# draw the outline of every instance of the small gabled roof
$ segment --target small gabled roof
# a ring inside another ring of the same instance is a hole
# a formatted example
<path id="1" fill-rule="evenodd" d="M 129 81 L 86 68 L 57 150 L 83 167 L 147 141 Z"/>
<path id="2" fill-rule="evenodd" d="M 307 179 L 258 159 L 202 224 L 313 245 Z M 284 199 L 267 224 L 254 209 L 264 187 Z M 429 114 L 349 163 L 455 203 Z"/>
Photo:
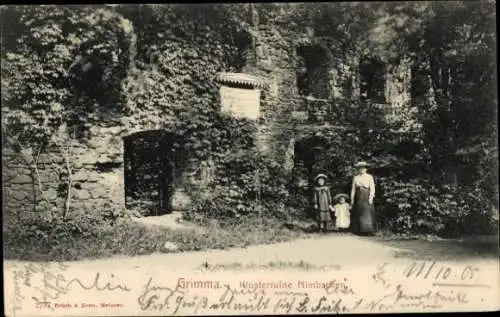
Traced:
<path id="1" fill-rule="evenodd" d="M 225 83 L 230 84 L 249 85 L 255 88 L 262 88 L 266 85 L 262 80 L 257 77 L 250 75 L 242 73 L 227 73 L 223 72 L 217 74 L 216 81 L 223 84 Z"/>

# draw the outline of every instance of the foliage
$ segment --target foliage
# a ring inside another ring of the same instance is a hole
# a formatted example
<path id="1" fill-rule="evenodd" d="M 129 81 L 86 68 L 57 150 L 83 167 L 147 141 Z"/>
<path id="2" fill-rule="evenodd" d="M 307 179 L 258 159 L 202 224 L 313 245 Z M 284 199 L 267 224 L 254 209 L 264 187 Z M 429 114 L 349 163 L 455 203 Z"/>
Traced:
<path id="1" fill-rule="evenodd" d="M 208 218 L 227 218 L 251 215 L 255 216 L 282 217 L 284 212 L 284 205 L 288 195 L 288 179 L 278 163 L 268 157 L 262 156 L 256 151 L 241 150 L 234 152 L 227 152 L 224 159 L 219 162 L 218 172 L 209 196 L 202 196 L 198 198 L 192 211 L 201 214 Z"/>
<path id="2" fill-rule="evenodd" d="M 108 123 L 118 124 L 118 118 L 127 126 L 166 130 L 180 136 L 176 147 L 189 157 L 201 161 L 212 158 L 220 172 L 213 182 L 210 196 L 200 195 L 195 210 L 210 217 L 264 214 L 284 214 L 284 204 L 294 205 L 289 194 L 289 180 L 278 162 L 254 153 L 254 125 L 247 121 L 229 118 L 219 113 L 216 73 L 220 71 L 241 71 L 248 48 L 252 49 L 254 31 L 258 26 L 273 25 L 272 39 L 291 42 L 307 33 L 313 33 L 318 43 L 331 49 L 335 59 L 354 60 L 361 56 L 374 55 L 388 63 L 398 63 L 403 56 L 411 57 L 413 72 L 421 80 L 412 84 L 422 89 L 415 94 L 413 109 L 404 109 L 389 123 L 381 112 L 370 105 L 347 104 L 339 121 L 352 128 L 344 130 L 322 129 L 313 137 L 327 140 L 321 148 L 302 162 L 309 177 L 318 171 L 332 174 L 334 191 L 346 191 L 353 172 L 351 166 L 355 160 L 366 159 L 376 164 L 382 194 L 378 203 L 386 225 L 395 230 L 437 232 L 470 230 L 466 221 L 476 221 L 478 228 L 489 227 L 489 211 L 498 207 L 498 164 L 496 109 L 495 20 L 493 2 L 448 2 L 384 3 L 247 4 L 103 6 L 12 6 L 2 10 L 3 35 L 2 40 L 2 125 L 37 154 L 39 146 L 63 142 L 73 130 L 79 140 L 86 141 L 89 126 Z M 74 224 L 69 223 L 59 234 L 80 231 Z M 48 220 L 36 218 L 45 227 Z"/>
<path id="3" fill-rule="evenodd" d="M 241 28 L 245 23 L 241 14 L 245 10 L 239 5 L 174 5 L 145 5 L 130 7 L 124 6 L 116 9 L 134 24 L 137 40 L 134 63 L 126 83 L 127 103 L 124 112 L 130 125 L 154 126 L 173 132 L 183 140 L 175 146 L 184 151 L 188 157 L 200 160 L 207 159 L 214 150 L 223 153 L 237 143 L 248 143 L 250 134 L 248 123 L 242 122 L 238 128 L 238 121 L 221 114 L 218 107 L 218 85 L 215 78 L 218 71 L 237 71 L 243 66 L 242 62 L 243 54 L 249 42 L 249 35 Z"/>
<path id="4" fill-rule="evenodd" d="M 178 246 L 177 252 L 215 249 L 224 249 L 232 247 L 245 247 L 251 245 L 273 243 L 291 240 L 300 236 L 300 231 L 294 231 L 283 228 L 280 222 L 275 219 L 266 219 L 257 223 L 254 218 L 242 219 L 236 224 L 223 227 L 214 223 L 208 228 L 173 230 L 169 228 L 155 227 L 148 227 L 128 219 L 117 219 L 114 224 L 99 216 L 102 213 L 85 213 L 64 221 L 60 218 L 54 219 L 45 219 L 39 214 L 24 218 L 21 222 L 11 223 L 5 227 L 3 236 L 5 257 L 11 259 L 38 261 L 67 261 L 123 255 L 131 256 L 149 254 L 156 252 L 176 252 L 164 248 L 165 242 L 171 242 Z"/>
<path id="5" fill-rule="evenodd" d="M 205 122 L 217 103 L 217 85 L 215 81 L 216 73 L 220 71 L 233 71 L 240 67 L 241 50 L 245 44 L 245 33 L 238 27 L 239 23 L 228 23 L 232 20 L 224 6 L 216 5 L 146 5 L 131 8 L 127 7 L 118 9 L 134 23 L 137 36 L 137 45 L 134 68 L 131 72 L 127 87 L 128 103 L 124 113 L 146 125 L 150 119 L 152 124 L 158 123 L 168 129 L 176 130 L 176 124 L 194 114 L 198 114 L 200 123 Z M 198 131 L 203 131 L 204 127 L 200 126 Z M 151 112 L 158 116 L 150 116 Z"/>
<path id="6" fill-rule="evenodd" d="M 113 109 L 121 99 L 120 83 L 126 74 L 125 70 L 128 64 L 131 26 L 126 20 L 110 11 L 97 7 L 66 7 L 49 5 L 37 7 L 19 6 L 9 7 L 2 15 L 19 16 L 19 20 L 14 20 L 9 27 L 12 33 L 7 40 L 8 46 L 4 48 L 2 86 L 4 90 L 2 107 L 5 114 L 2 123 L 21 136 L 21 141 L 27 140 L 32 144 L 49 141 L 61 125 L 65 124 L 81 133 L 101 115 Z"/>
<path id="7" fill-rule="evenodd" d="M 332 22 L 320 22 L 320 26 L 331 25 L 324 30 L 324 35 L 338 34 L 337 39 L 348 39 L 345 30 L 358 28 L 362 34 L 357 41 L 348 40 L 354 51 L 363 52 L 363 48 L 357 49 L 356 44 L 368 48 L 385 62 L 397 62 L 399 57 L 406 55 L 412 57 L 414 72 L 422 81 L 411 83 L 420 89 L 413 101 L 418 110 L 412 117 L 407 110 L 400 112 L 398 121 L 406 124 L 412 120 L 412 125 L 400 127 L 388 124 L 369 107 L 358 107 L 345 118 L 359 129 L 354 137 L 340 138 L 346 140 L 342 146 L 336 142 L 330 147 L 334 152 L 341 147 L 340 156 L 350 163 L 355 156 L 373 161 L 377 166 L 386 165 L 384 175 L 392 181 L 383 183 L 385 199 L 380 200 L 382 213 L 387 212 L 399 221 L 388 224 L 392 229 L 413 232 L 420 230 L 438 232 L 453 230 L 463 232 L 471 230 L 465 223 L 472 220 L 482 222 L 481 228 L 487 231 L 492 229 L 487 223 L 493 220 L 491 210 L 498 209 L 498 157 L 496 133 L 495 60 L 495 19 L 492 2 L 451 2 L 417 3 L 387 3 L 382 5 L 352 4 L 352 13 L 356 18 L 347 23 L 340 16 L 343 8 L 334 4 L 327 10 L 307 11 L 312 15 L 308 20 L 321 19 Z M 448 184 L 455 188 L 453 194 L 446 191 Z M 322 168 L 329 171 L 326 158 Z M 363 13 L 356 11 L 362 8 L 371 8 Z M 341 157 L 334 166 L 343 165 Z M 332 152 L 324 156 L 340 157 Z M 429 197 L 434 203 L 426 202 L 425 197 Z M 328 18 L 339 14 L 338 20 Z M 455 200 L 451 200 L 445 195 L 453 195 Z M 471 202 L 470 194 L 478 199 Z M 405 131 L 410 133 L 394 133 L 399 131 Z"/>
<path id="8" fill-rule="evenodd" d="M 419 112 L 410 117 L 410 108 L 397 114 L 399 122 L 406 125 L 413 120 L 410 126 L 389 126 L 376 117 L 376 112 L 365 104 L 347 111 L 347 120 L 362 130 L 360 136 L 368 140 L 359 148 L 378 148 L 377 143 L 394 142 L 401 136 L 392 131 L 409 131 L 413 144 L 421 148 L 416 153 L 429 163 L 436 174 L 446 173 L 451 175 L 473 169 L 476 180 L 487 178 L 491 180 L 497 176 L 495 165 L 491 163 L 496 155 L 496 138 L 495 55 L 494 4 L 490 2 L 473 2 L 455 1 L 428 3 L 394 3 L 374 4 L 368 3 L 298 4 L 288 11 L 298 26 L 314 28 L 321 41 L 333 49 L 334 55 L 338 47 L 340 56 L 371 54 L 388 63 L 396 63 L 406 55 L 413 60 L 413 73 L 422 80 L 411 83 L 419 88 L 413 101 Z M 457 153 L 488 153 L 484 163 L 476 164 L 478 156 Z M 486 188 L 494 188 L 495 184 L 490 181 Z M 450 182 L 445 177 L 437 182 Z M 430 94 L 423 93 L 430 88 Z M 480 165 L 483 169 L 477 170 Z"/>
<path id="9" fill-rule="evenodd" d="M 447 186 L 437 187 L 424 180 L 414 179 L 408 182 L 399 181 L 387 176 L 387 178 L 380 178 L 379 186 L 383 199 L 378 200 L 377 208 L 381 223 L 395 233 L 416 234 L 438 234 L 442 236 L 454 237 L 466 234 L 483 234 L 494 233 L 498 229 L 495 222 L 489 218 L 488 199 L 479 189 L 472 189 L 464 187 L 454 188 Z"/>
<path id="10" fill-rule="evenodd" d="M 16 240 L 21 242 L 32 249 L 31 254 L 45 250 L 57 250 L 60 252 L 64 249 L 59 249 L 64 242 L 70 241 L 76 237 L 83 239 L 89 239 L 98 234 L 96 227 L 102 230 L 111 224 L 100 215 L 93 213 L 71 213 L 71 217 L 63 218 L 61 214 L 52 214 L 49 212 L 24 213 L 20 218 L 10 218 L 5 222 L 4 235 L 5 246 L 17 246 Z"/>

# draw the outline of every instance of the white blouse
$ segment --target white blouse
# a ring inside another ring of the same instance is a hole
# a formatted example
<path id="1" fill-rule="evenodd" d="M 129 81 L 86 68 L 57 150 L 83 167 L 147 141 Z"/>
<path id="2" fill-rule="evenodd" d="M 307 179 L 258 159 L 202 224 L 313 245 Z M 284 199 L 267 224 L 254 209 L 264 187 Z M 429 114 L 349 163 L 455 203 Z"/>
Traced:
<path id="1" fill-rule="evenodd" d="M 375 196 L 375 185 L 373 176 L 369 174 L 361 174 L 363 175 L 358 175 L 354 176 L 352 184 L 351 197 L 351 199 L 353 199 L 355 194 L 355 191 L 356 187 L 364 187 L 369 189 L 369 197 L 372 201 Z"/>

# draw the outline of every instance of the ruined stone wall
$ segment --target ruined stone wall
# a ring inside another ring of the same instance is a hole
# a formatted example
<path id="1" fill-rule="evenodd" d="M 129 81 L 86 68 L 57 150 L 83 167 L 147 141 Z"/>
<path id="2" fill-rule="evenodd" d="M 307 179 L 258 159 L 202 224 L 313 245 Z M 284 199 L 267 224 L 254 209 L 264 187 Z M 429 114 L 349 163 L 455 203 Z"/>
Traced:
<path id="1" fill-rule="evenodd" d="M 67 186 L 69 182 L 68 175 L 71 173 L 70 206 L 74 208 L 89 211 L 95 208 L 101 208 L 107 205 L 119 208 L 124 207 L 123 190 L 123 148 L 121 136 L 123 129 L 119 127 L 103 127 L 95 126 L 91 128 L 88 143 L 79 142 L 74 140 L 70 148 L 55 146 L 48 148 L 36 159 L 38 153 L 27 152 L 23 154 L 13 150 L 7 144 L 3 149 L 3 167 L 4 208 L 12 213 L 41 210 L 53 210 L 62 213 L 67 199 Z"/>
<path id="2" fill-rule="evenodd" d="M 290 165 L 294 142 L 312 131 L 306 128 L 311 125 L 304 115 L 304 98 L 298 93 L 296 70 L 298 66 L 297 47 L 322 45 L 312 31 L 307 29 L 291 32 L 284 26 L 277 26 L 273 23 L 257 23 L 251 28 L 253 54 L 242 71 L 266 81 L 266 87 L 262 90 L 260 111 L 262 119 L 259 126 L 258 145 L 262 152 L 273 156 L 285 166 Z M 163 126 L 163 122 L 152 120 L 131 120 L 124 116 L 120 121 L 104 122 L 91 128 L 88 142 L 75 144 L 70 162 L 72 170 L 71 206 L 88 210 L 98 210 L 107 204 L 117 208 L 124 208 L 125 197 L 124 184 L 124 149 L 123 138 L 135 132 L 158 129 Z M 64 175 L 65 165 L 64 156 L 56 149 L 48 150 L 52 155 L 42 155 L 38 166 L 43 194 L 38 185 L 38 179 L 33 173 L 33 168 L 18 158 L 19 154 L 4 148 L 3 158 L 4 162 L 3 177 L 4 207 L 13 211 L 32 210 L 35 204 L 42 208 L 46 199 L 59 210 L 64 209 L 65 191 L 61 189 L 61 184 L 67 182 Z M 330 56 L 326 73 L 328 85 L 324 86 L 331 91 L 324 96 L 330 96 L 329 105 L 334 108 L 358 100 L 359 92 L 358 56 Z M 408 104 L 410 100 L 410 70 L 408 61 L 404 59 L 401 64 L 388 68 L 386 80 L 386 98 L 389 103 L 398 106 Z M 178 190 L 174 196 L 175 205 L 187 207 L 189 200 L 183 189 L 185 184 L 206 179 L 206 173 L 213 173 L 213 168 L 208 167 L 193 178 L 181 172 L 176 181 Z M 152 110 L 147 116 L 152 119 L 159 118 Z M 343 124 L 340 118 L 330 124 Z"/>
<path id="3" fill-rule="evenodd" d="M 34 204 L 42 200 L 41 194 L 36 184 L 36 177 L 34 172 L 29 167 L 29 163 L 25 163 L 21 155 L 12 151 L 4 145 L 2 152 L 2 169 L 3 191 L 2 196 L 4 212 L 4 217 L 22 212 L 30 211 L 34 211 Z M 58 181 L 56 177 L 54 182 L 54 186 L 50 186 L 50 180 L 44 179 L 45 183 L 47 183 L 48 189 L 47 195 L 52 199 L 57 198 L 57 191 Z M 43 173 L 45 178 L 45 173 Z"/>
<path id="4" fill-rule="evenodd" d="M 92 204 L 98 206 L 108 203 L 119 208 L 124 208 L 123 189 L 124 178 L 123 175 L 123 144 L 122 135 L 127 132 L 124 127 L 119 125 L 108 127 L 93 127 L 91 131 L 92 135 L 87 146 L 82 144 L 76 153 L 74 162 L 77 172 L 73 174 L 73 181 L 80 185 L 81 189 L 75 191 L 75 201 L 87 200 L 92 201 Z"/>
<path id="5" fill-rule="evenodd" d="M 33 163 L 28 164 L 29 159 L 33 160 L 33 155 L 29 155 L 25 158 L 5 145 L 3 152 L 3 173 L 4 209 L 7 214 L 15 214 L 21 212 L 43 210 L 52 210 L 62 213 L 67 197 L 66 185 L 69 184 L 66 163 L 69 163 L 71 170 L 71 191 L 70 206 L 76 210 L 82 210 L 91 212 L 105 208 L 115 208 L 119 210 L 125 208 L 124 151 L 124 137 L 136 132 L 148 130 L 152 127 L 131 127 L 115 122 L 115 126 L 95 126 L 91 128 L 90 134 L 87 142 L 73 142 L 69 161 L 65 158 L 66 152 L 57 147 L 47 149 L 45 154 L 41 154 L 37 164 L 38 176 L 35 171 Z M 189 169 L 178 172 L 174 181 L 177 189 L 174 193 L 173 204 L 175 208 L 186 208 L 189 204 L 189 200 L 184 191 L 184 184 L 197 180 L 197 176 L 190 176 Z M 199 173 L 205 173 L 204 169 Z"/>
<path id="6" fill-rule="evenodd" d="M 411 92 L 410 88 L 411 84 L 411 61 L 406 58 L 402 58 L 398 64 L 392 65 L 388 65 L 388 68 L 386 80 L 386 87 L 385 91 L 386 99 L 388 103 L 395 107 L 403 107 L 410 104 L 411 100 Z"/>
<path id="7" fill-rule="evenodd" d="M 328 90 L 317 92 L 318 97 L 327 97 L 320 103 L 331 110 L 336 107 L 337 103 L 344 105 L 346 100 L 352 97 L 356 89 L 351 87 L 356 83 L 356 77 L 352 74 L 357 70 L 351 64 L 357 60 L 355 58 L 343 56 L 333 56 L 325 46 L 314 36 L 314 32 L 309 29 L 291 32 L 286 26 L 278 27 L 274 24 L 255 25 L 252 31 L 253 39 L 256 49 L 255 59 L 246 65 L 244 69 L 246 73 L 259 77 L 267 83 L 267 87 L 263 91 L 261 106 L 261 121 L 257 138 L 259 147 L 262 152 L 272 156 L 285 165 L 290 159 L 290 152 L 293 152 L 293 145 L 296 135 L 301 135 L 302 128 L 309 123 L 308 116 L 308 100 L 299 94 L 297 82 L 297 72 L 300 57 L 297 53 L 297 49 L 301 47 L 317 47 L 325 51 L 325 59 L 323 67 L 328 68 L 321 71 L 322 78 L 320 88 Z"/>
<path id="8" fill-rule="evenodd" d="M 325 50 L 328 63 L 323 63 L 327 70 L 322 73 L 329 85 L 322 84 L 320 88 L 330 90 L 317 94 L 325 99 L 319 103 L 323 108 L 328 108 L 329 114 L 326 119 L 332 125 L 343 125 L 343 112 L 348 111 L 350 106 L 361 102 L 360 90 L 361 84 L 360 68 L 359 63 L 363 56 L 334 55 L 322 41 L 314 35 L 314 31 L 308 28 L 292 32 L 285 26 L 278 26 L 274 25 L 254 25 L 253 35 L 256 46 L 256 57 L 254 62 L 246 66 L 247 73 L 260 77 L 268 83 L 268 88 L 264 90 L 262 104 L 262 115 L 265 119 L 260 123 L 258 138 L 261 151 L 275 157 L 283 163 L 287 160 L 286 153 L 290 151 L 290 141 L 300 134 L 306 125 L 321 125 L 322 123 L 312 122 L 306 117 L 311 115 L 304 112 L 315 102 L 308 102 L 303 96 L 299 95 L 296 70 L 299 65 L 299 57 L 296 52 L 298 47 L 318 47 Z M 384 80 L 384 93 L 387 105 L 382 111 L 387 113 L 387 120 L 395 120 L 399 117 L 397 109 L 404 111 L 411 101 L 411 62 L 406 58 L 402 58 L 397 62 L 386 63 L 386 72 Z"/>

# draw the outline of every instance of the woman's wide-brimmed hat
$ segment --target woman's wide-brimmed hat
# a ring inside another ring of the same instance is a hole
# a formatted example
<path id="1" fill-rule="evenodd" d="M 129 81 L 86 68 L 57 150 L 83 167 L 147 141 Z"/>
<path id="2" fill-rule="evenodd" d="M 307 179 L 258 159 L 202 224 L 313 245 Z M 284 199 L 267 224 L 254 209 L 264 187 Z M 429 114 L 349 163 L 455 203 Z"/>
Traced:
<path id="1" fill-rule="evenodd" d="M 315 181 L 316 181 L 321 178 L 323 178 L 325 181 L 329 179 L 328 178 L 325 174 L 319 174 L 315 177 Z"/>
<path id="2" fill-rule="evenodd" d="M 361 162 L 357 162 L 354 166 L 354 167 L 359 168 L 365 167 L 369 167 L 372 166 L 368 163 L 364 161 L 359 161 Z"/>
<path id="3" fill-rule="evenodd" d="M 347 200 L 350 198 L 347 194 L 341 193 L 342 194 L 338 194 L 334 196 L 334 201 L 338 201 L 339 199 L 343 197 Z"/>

